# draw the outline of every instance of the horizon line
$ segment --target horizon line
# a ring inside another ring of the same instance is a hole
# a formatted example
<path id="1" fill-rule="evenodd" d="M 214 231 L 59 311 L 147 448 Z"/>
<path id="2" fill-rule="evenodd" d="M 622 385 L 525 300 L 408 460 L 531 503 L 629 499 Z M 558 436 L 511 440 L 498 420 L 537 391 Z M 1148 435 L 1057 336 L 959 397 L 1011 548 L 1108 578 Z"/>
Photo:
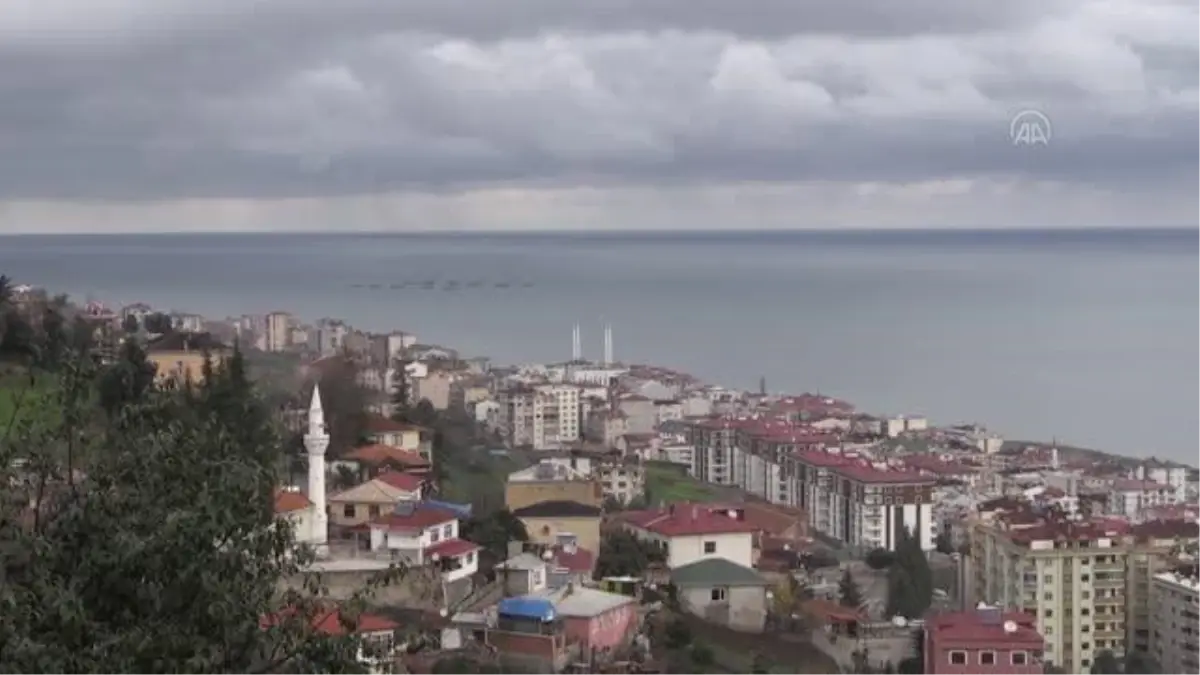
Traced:
<path id="1" fill-rule="evenodd" d="M 732 234 L 834 234 L 857 235 L 882 234 L 932 234 L 966 233 L 981 234 L 1060 233 L 1082 234 L 1092 232 L 1151 233 L 1172 233 L 1191 232 L 1200 234 L 1200 228 L 1195 225 L 1163 225 L 1145 226 L 1123 225 L 1089 225 L 1085 226 L 943 227 L 932 226 L 896 227 L 821 227 L 749 228 L 726 227 L 714 228 L 666 228 L 662 227 L 602 229 L 597 228 L 581 229 L 558 228 L 517 229 L 509 228 L 497 229 L 393 230 L 371 229 L 254 229 L 240 230 L 130 231 L 91 232 L 79 231 L 33 232 L 0 232 L 0 238 L 113 237 L 145 236 L 150 237 L 195 236 L 250 236 L 273 235 L 328 236 L 344 235 L 424 237 L 453 236 L 522 236 L 557 235 L 594 236 Z"/>

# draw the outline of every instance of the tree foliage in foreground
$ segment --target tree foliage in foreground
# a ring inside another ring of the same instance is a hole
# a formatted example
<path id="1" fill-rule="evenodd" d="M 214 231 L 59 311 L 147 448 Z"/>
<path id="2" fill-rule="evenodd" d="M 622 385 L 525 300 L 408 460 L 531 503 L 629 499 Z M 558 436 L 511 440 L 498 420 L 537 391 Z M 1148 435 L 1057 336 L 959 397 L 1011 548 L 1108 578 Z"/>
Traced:
<path id="1" fill-rule="evenodd" d="M 0 432 L 0 478 L 15 486 L 0 508 L 0 670 L 26 672 L 357 672 L 357 638 L 316 634 L 312 620 L 328 611 L 319 577 L 304 572 L 312 552 L 295 546 L 293 529 L 275 516 L 273 506 L 279 443 L 269 416 L 246 377 L 237 352 L 225 367 L 206 367 L 207 381 L 191 390 L 150 387 L 133 396 L 140 387 L 120 388 L 125 399 L 112 417 L 95 414 L 93 392 L 101 375 L 91 359 L 78 354 L 63 365 L 54 396 L 39 403 L 56 407 L 54 426 L 25 421 Z M 343 605 L 342 620 L 352 625 L 367 596 L 363 593 Z M 403 572 L 394 568 L 376 581 L 384 584 Z M 261 622 L 265 616 L 278 618 L 266 629 Z"/>

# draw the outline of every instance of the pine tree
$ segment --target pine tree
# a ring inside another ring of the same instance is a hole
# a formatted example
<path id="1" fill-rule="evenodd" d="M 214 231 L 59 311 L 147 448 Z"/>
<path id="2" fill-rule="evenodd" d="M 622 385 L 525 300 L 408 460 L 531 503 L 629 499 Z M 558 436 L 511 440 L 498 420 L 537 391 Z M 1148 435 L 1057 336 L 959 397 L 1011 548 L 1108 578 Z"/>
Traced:
<path id="1" fill-rule="evenodd" d="M 393 388 L 391 401 L 392 405 L 392 419 L 399 422 L 411 422 L 412 402 L 412 396 L 411 385 L 407 368 L 411 361 L 403 358 L 398 358 L 394 361 Z"/>
<path id="2" fill-rule="evenodd" d="M 0 501 L 0 579 L 0 658 L 6 670 L 25 672 L 355 672 L 360 642 L 350 633 L 333 637 L 314 631 L 313 620 L 326 614 L 320 580 L 303 572 L 312 552 L 296 546 L 292 524 L 276 517 L 273 506 L 279 445 L 265 410 L 249 382 L 232 367 L 216 367 L 212 377 L 189 389 L 151 387 L 119 411 L 120 425 L 109 424 L 101 434 L 79 434 L 73 423 L 17 428 L 0 447 L 0 478 L 29 499 Z M 67 364 L 54 404 L 56 417 L 69 421 L 88 417 L 91 360 L 82 355 Z M 365 600 L 360 596 L 345 605 L 341 617 L 351 627 Z M 300 578 L 305 585 L 280 592 L 289 580 Z M 266 630 L 260 622 L 272 615 L 280 620 Z"/>
<path id="3" fill-rule="evenodd" d="M 887 579 L 888 583 L 887 612 L 889 616 L 900 616 L 910 619 L 919 617 L 923 613 L 913 581 L 906 568 L 899 564 L 895 564 L 889 570 Z"/>
<path id="4" fill-rule="evenodd" d="M 839 593 L 841 605 L 857 609 L 862 605 L 862 600 L 861 591 L 849 568 L 845 568 L 839 584 Z"/>

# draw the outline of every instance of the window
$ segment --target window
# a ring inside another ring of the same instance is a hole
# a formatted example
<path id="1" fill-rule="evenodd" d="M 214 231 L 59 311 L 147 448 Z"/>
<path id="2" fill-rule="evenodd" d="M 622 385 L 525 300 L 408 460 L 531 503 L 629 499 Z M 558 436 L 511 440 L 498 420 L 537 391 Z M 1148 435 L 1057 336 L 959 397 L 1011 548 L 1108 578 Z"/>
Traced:
<path id="1" fill-rule="evenodd" d="M 1086 583 L 1090 581 L 1090 575 L 1086 574 L 1084 574 L 1080 576 L 1080 580 L 1082 583 Z"/>
<path id="2" fill-rule="evenodd" d="M 369 508 L 369 516 L 372 518 L 377 518 L 380 514 L 380 510 L 379 506 L 375 505 L 371 505 Z"/>
<path id="3" fill-rule="evenodd" d="M 430 531 L 430 539 L 431 543 L 436 543 L 441 539 L 440 534 L 440 530 L 436 528 Z"/>
<path id="4" fill-rule="evenodd" d="M 703 543 L 704 554 L 714 554 L 716 551 L 717 545 L 715 541 L 707 541 Z"/>
<path id="5" fill-rule="evenodd" d="M 949 662 L 953 665 L 967 665 L 967 655 L 965 651 L 951 651 L 949 654 Z"/>
<path id="6" fill-rule="evenodd" d="M 996 661 L 996 654 L 992 651 L 981 651 L 979 654 L 979 661 L 981 665 L 995 665 Z"/>
<path id="7" fill-rule="evenodd" d="M 443 529 L 443 534 L 445 538 L 453 538 L 453 524 L 447 524 Z"/>
<path id="8" fill-rule="evenodd" d="M 1045 618 L 1049 618 L 1053 617 L 1053 610 L 1049 609 L 1046 609 L 1044 613 Z"/>
<path id="9" fill-rule="evenodd" d="M 354 504 L 345 504 L 343 508 L 343 513 L 345 518 L 356 518 L 356 509 Z"/>

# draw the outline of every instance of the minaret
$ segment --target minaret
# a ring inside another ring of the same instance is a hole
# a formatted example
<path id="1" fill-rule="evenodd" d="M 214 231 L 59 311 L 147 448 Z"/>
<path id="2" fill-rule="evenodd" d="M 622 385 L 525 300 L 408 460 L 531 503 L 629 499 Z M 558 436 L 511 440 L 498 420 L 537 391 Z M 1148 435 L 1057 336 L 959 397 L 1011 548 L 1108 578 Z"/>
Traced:
<path id="1" fill-rule="evenodd" d="M 572 362 L 578 362 L 582 360 L 582 353 L 581 332 L 579 324 L 577 323 L 573 326 L 572 341 Z"/>
<path id="2" fill-rule="evenodd" d="M 313 531 L 310 538 L 311 545 L 322 555 L 326 552 L 328 526 L 328 520 L 325 489 L 325 479 L 326 475 L 325 454 L 330 442 L 330 437 L 326 430 L 322 405 L 318 385 L 314 384 L 312 398 L 308 414 L 308 432 L 303 439 L 308 455 L 308 498 L 312 502 L 314 511 L 312 523 Z"/>
<path id="3" fill-rule="evenodd" d="M 603 364 L 607 367 L 613 363 L 613 353 L 612 330 L 611 325 L 605 324 L 604 330 Z"/>

